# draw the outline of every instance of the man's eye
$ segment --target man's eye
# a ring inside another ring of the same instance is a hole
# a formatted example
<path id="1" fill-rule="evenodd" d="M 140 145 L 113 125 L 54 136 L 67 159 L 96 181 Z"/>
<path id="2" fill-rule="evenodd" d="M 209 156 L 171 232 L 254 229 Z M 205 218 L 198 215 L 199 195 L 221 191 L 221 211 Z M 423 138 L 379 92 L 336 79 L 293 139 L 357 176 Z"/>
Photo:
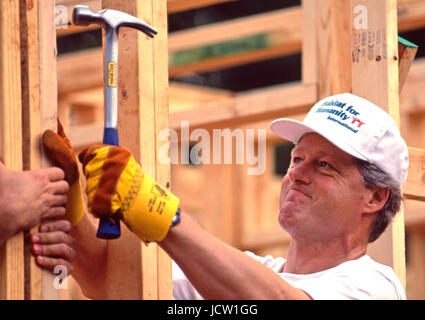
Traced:
<path id="1" fill-rule="evenodd" d="M 320 167 L 325 168 L 329 168 L 331 167 L 330 164 L 325 161 L 320 161 L 319 163 Z"/>
<path id="2" fill-rule="evenodd" d="M 301 162 L 303 160 L 299 157 L 295 157 L 292 159 L 292 163 L 296 164 L 297 163 Z"/>

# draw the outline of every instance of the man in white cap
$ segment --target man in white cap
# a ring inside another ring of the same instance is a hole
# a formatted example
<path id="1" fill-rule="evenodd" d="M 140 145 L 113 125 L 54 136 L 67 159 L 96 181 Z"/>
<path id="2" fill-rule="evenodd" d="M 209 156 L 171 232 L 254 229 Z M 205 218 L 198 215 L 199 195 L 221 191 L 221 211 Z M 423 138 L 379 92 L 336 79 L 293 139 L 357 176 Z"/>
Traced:
<path id="1" fill-rule="evenodd" d="M 87 178 L 89 210 L 98 216 L 108 217 L 118 209 L 125 224 L 144 241 L 155 241 L 173 258 L 174 294 L 175 299 L 406 299 L 404 289 L 391 268 L 373 261 L 366 253 L 368 243 L 375 241 L 398 211 L 402 200 L 401 190 L 406 180 L 408 163 L 407 147 L 393 119 L 379 107 L 366 100 L 347 93 L 323 99 L 313 106 L 303 122 L 280 118 L 272 122 L 271 129 L 279 136 L 294 143 L 289 170 L 282 181 L 278 222 L 292 237 L 287 258 L 260 257 L 248 252 L 242 252 L 223 243 L 208 234 L 184 213 L 180 214 L 176 197 L 147 178 L 128 152 L 122 148 L 107 146 L 91 146 L 79 155 Z M 91 250 L 91 257 L 75 275 L 84 291 L 93 298 L 103 296 L 98 287 L 102 271 L 93 267 L 104 257 L 104 252 Z M 87 257 L 90 250 L 78 245 L 76 261 L 82 266 L 85 262 L 78 262 L 79 256 Z M 102 184 L 109 185 L 109 189 L 103 189 Z M 156 195 L 149 198 L 149 192 Z"/>

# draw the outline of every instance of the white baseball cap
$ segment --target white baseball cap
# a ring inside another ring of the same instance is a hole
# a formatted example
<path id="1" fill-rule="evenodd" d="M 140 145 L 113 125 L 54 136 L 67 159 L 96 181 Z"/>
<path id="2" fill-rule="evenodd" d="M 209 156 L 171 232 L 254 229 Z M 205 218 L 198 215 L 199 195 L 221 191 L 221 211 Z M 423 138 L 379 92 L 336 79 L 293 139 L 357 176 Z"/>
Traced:
<path id="1" fill-rule="evenodd" d="M 303 122 L 284 118 L 275 120 L 271 123 L 270 127 L 273 132 L 284 139 L 297 144 L 302 136 L 307 133 L 316 133 L 324 137 L 340 149 L 355 157 L 374 164 L 399 182 L 401 189 L 406 181 L 409 162 L 407 145 L 401 136 L 397 125 L 390 115 L 382 109 L 369 101 L 350 93 L 344 93 L 325 98 L 316 103 L 308 113 Z"/>

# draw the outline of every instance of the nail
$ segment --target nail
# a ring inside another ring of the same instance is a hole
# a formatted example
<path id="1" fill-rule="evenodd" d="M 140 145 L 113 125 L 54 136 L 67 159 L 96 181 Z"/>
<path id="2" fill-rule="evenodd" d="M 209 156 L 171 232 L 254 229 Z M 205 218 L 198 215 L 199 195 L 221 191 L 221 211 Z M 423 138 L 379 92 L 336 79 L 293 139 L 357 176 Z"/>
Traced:
<path id="1" fill-rule="evenodd" d="M 32 242 L 36 243 L 40 242 L 40 236 L 38 235 L 33 235 L 32 238 Z"/>
<path id="2" fill-rule="evenodd" d="M 40 254 L 41 252 L 41 246 L 37 245 L 34 245 L 33 248 L 34 253 L 36 254 Z"/>

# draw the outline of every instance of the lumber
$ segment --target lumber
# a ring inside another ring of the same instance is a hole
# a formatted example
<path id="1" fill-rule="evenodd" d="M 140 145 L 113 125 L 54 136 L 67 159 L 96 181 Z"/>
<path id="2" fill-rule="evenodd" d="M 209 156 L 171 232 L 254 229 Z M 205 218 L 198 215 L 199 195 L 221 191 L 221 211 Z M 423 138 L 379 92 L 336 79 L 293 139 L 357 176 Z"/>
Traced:
<path id="1" fill-rule="evenodd" d="M 181 73 L 197 71 L 197 72 L 226 67 L 289 54 L 299 52 L 301 48 L 301 8 L 293 7 L 236 19 L 228 22 L 221 22 L 195 28 L 174 32 L 169 36 L 170 72 L 170 77 Z"/>
<path id="2" fill-rule="evenodd" d="M 411 66 L 418 50 L 418 46 L 403 38 L 399 36 L 398 39 L 398 45 L 399 67 L 399 92 L 401 92 L 408 75 Z"/>
<path id="3" fill-rule="evenodd" d="M 336 29 L 344 39 L 348 36 L 347 21 L 344 16 L 330 15 L 331 19 L 327 20 L 325 8 L 331 8 L 329 14 L 342 5 L 346 5 L 345 1 L 332 1 L 332 8 L 326 4 L 319 6 L 322 19 L 318 21 L 316 11 L 303 4 L 303 11 L 300 6 L 252 16 L 171 33 L 169 37 L 170 64 L 169 75 L 173 77 L 189 72 L 202 72 L 245 64 L 300 52 L 302 46 L 314 46 L 317 50 L 319 45 L 325 50 L 323 43 L 311 38 L 317 33 L 314 29 L 321 23 L 328 26 L 323 29 L 326 34 L 332 35 L 329 30 Z M 410 0 L 404 0 L 399 2 L 399 32 L 408 31 L 425 25 L 425 6 L 422 1 Z M 329 60 L 328 68 L 337 68 L 340 64 L 338 51 L 347 51 L 349 47 L 334 45 L 332 54 L 334 58 Z M 67 29 L 57 29 L 58 37 L 68 33 L 86 31 L 97 26 L 93 25 L 85 29 L 73 26 Z M 92 77 L 97 77 L 95 72 L 88 78 L 81 77 L 81 83 L 67 82 L 67 86 L 81 86 Z M 86 0 L 87 4 L 96 9 L 98 7 L 97 0 Z M 305 60 L 312 64 L 316 62 L 309 57 L 305 55 Z M 69 18 L 74 4 L 71 0 L 68 14 Z M 334 86 L 346 83 L 345 78 L 343 82 L 332 81 Z M 302 71 L 311 73 L 316 68 L 306 68 Z M 307 19 L 302 17 L 307 14 L 311 15 Z M 306 0 L 302 2 L 307 3 L 315 0 Z M 302 37 L 303 31 L 307 37 Z M 286 20 L 285 24 L 279 23 Z M 332 41 L 336 41 L 335 37 Z"/>
<path id="4" fill-rule="evenodd" d="M 0 154 L 3 162 L 8 169 L 18 170 L 22 170 L 22 122 L 21 118 L 22 106 L 21 102 L 20 53 L 20 21 L 19 0 L 12 1 L 0 1 L 0 121 L 0 126 L 1 130 L 0 137 Z M 0 249 L 0 299 L 24 299 L 24 238 L 22 232 L 11 238 L 2 245 Z"/>
<path id="5" fill-rule="evenodd" d="M 302 81 L 306 84 L 317 84 L 318 96 L 318 100 L 330 95 L 346 92 L 351 92 L 351 18 L 349 2 L 345 1 L 331 0 L 320 1 L 314 0 L 303 0 L 302 4 L 303 12 L 303 24 L 304 32 L 303 36 L 302 63 Z"/>
<path id="6" fill-rule="evenodd" d="M 318 44 L 317 25 L 316 27 L 317 15 L 316 10 L 317 0 L 302 0 L 301 4 L 302 14 L 301 19 L 302 17 L 302 48 L 301 52 L 302 56 L 302 65 L 301 69 L 302 75 L 302 83 L 307 85 L 310 84 L 317 85 L 319 77 L 318 73 L 319 69 L 317 49 Z"/>
<path id="7" fill-rule="evenodd" d="M 239 0 L 168 0 L 167 3 L 168 14 L 173 13 L 190 10 L 198 8 L 227 2 L 237 1 Z"/>
<path id="8" fill-rule="evenodd" d="M 409 75 L 405 81 L 404 87 L 400 94 L 400 102 L 402 106 L 402 111 L 409 115 L 420 115 L 424 112 L 425 108 L 425 91 L 423 90 L 425 83 L 425 58 L 420 58 L 416 59 L 409 71 Z M 413 140 L 420 141 L 420 137 L 415 134 L 407 140 Z M 412 146 L 413 145 L 421 146 L 423 144 L 412 142 Z M 415 118 L 415 120 L 419 120 L 421 118 Z"/>
<path id="9" fill-rule="evenodd" d="M 352 89 L 353 93 L 370 100 L 385 110 L 399 123 L 399 90 L 398 67 L 397 12 L 396 0 L 378 0 L 374 1 L 358 0 L 351 0 L 352 22 L 352 34 L 353 38 L 352 45 L 353 60 L 352 69 Z M 404 213 L 402 208 L 383 235 L 374 243 L 370 247 L 369 251 L 372 257 L 385 264 L 392 266 L 396 274 L 404 285 L 406 276 L 405 261 L 404 232 Z"/>
<path id="10" fill-rule="evenodd" d="M 303 85 L 299 83 L 292 83 L 259 90 L 254 90 L 222 98 L 216 101 L 207 102 L 199 105 L 192 108 L 179 110 L 170 113 L 169 126 L 172 130 L 180 131 L 182 121 L 189 121 L 190 129 L 203 128 L 217 128 L 234 125 L 242 125 L 247 123 L 265 120 L 269 120 L 273 118 L 289 116 L 306 113 L 317 100 L 316 89 L 316 85 Z M 99 124 L 89 124 L 73 127 L 69 131 L 69 138 L 74 147 L 78 149 L 91 144 L 100 142 L 102 133 L 97 131 L 103 127 Z"/>
<path id="11" fill-rule="evenodd" d="M 403 32 L 417 29 L 425 27 L 425 2 L 421 0 L 398 0 L 397 3 L 398 27 L 399 32 Z"/>
<path id="12" fill-rule="evenodd" d="M 22 86 L 24 91 L 23 98 L 23 117 L 25 125 L 23 129 L 24 143 L 24 155 L 25 169 L 31 170 L 52 165 L 44 154 L 40 142 L 40 136 L 46 129 L 57 130 L 57 99 L 56 46 L 56 38 L 54 24 L 45 21 L 54 21 L 54 3 L 47 1 L 39 0 L 37 1 L 23 1 L 21 6 L 23 21 L 22 31 L 23 65 L 22 76 L 24 80 Z M 58 299 L 60 292 L 54 285 L 56 276 L 50 271 L 40 269 L 36 264 L 28 244 L 25 257 L 26 276 L 25 291 L 26 299 L 43 299 L 47 300 Z"/>
<path id="13" fill-rule="evenodd" d="M 417 148 L 409 147 L 409 164 L 408 179 L 404 188 L 403 189 L 404 198 L 414 200 L 425 201 L 425 150 Z"/>
<path id="14" fill-rule="evenodd" d="M 408 251 L 408 255 L 410 258 L 409 266 L 409 270 L 410 278 L 408 278 L 408 285 L 410 281 L 412 290 L 408 291 L 407 299 L 422 299 L 425 295 L 425 288 L 423 285 L 425 282 L 425 255 L 423 254 L 425 251 L 425 235 L 421 228 L 409 228 Z"/>
<path id="15" fill-rule="evenodd" d="M 307 112 L 316 101 L 316 85 L 304 85 L 297 83 L 290 83 L 292 84 L 281 85 L 259 90 L 254 90 L 243 93 L 236 94 L 233 98 L 222 101 L 208 103 L 191 109 L 172 113 L 170 117 L 170 127 L 176 130 L 180 130 L 181 121 L 189 121 L 190 129 L 199 128 L 216 128 L 238 124 L 239 125 L 250 122 L 288 116 L 293 114 Z"/>
<path id="16" fill-rule="evenodd" d="M 38 169 L 41 165 L 40 145 L 38 139 L 40 132 L 40 87 L 39 50 L 39 8 L 37 3 L 35 6 L 28 6 L 26 1 L 21 1 L 21 30 L 22 78 L 22 114 L 23 126 L 22 130 L 23 140 L 23 169 L 27 170 Z M 32 255 L 29 243 L 25 248 L 25 296 L 26 299 L 42 299 L 42 270 L 38 268 Z M 36 227 L 28 232 L 35 231 Z"/>
<path id="17" fill-rule="evenodd" d="M 154 125 L 154 145 L 155 149 L 154 153 L 155 175 L 155 179 L 165 187 L 171 189 L 171 180 L 170 165 L 163 164 L 158 158 L 157 153 L 162 144 L 158 139 L 159 133 L 163 130 L 169 127 L 169 100 L 168 43 L 167 5 L 167 1 L 151 0 L 152 5 L 151 18 L 147 17 L 160 32 L 153 43 L 152 41 L 153 59 L 150 64 L 153 66 L 153 71 L 150 75 L 153 86 L 154 110 L 154 116 L 155 120 L 152 124 Z M 172 299 L 173 295 L 171 258 L 158 246 L 152 246 L 156 249 L 157 263 L 157 278 L 156 282 L 157 290 L 157 299 L 163 300 L 166 299 Z M 141 117 L 140 122 L 142 126 L 146 126 L 147 122 Z M 149 266 L 146 262 L 142 261 L 145 266 Z M 141 73 L 146 72 L 142 67 Z"/>
<path id="18" fill-rule="evenodd" d="M 221 3 L 230 2 L 239 0 L 167 0 L 167 10 L 168 14 L 195 9 Z M 84 5 L 89 6 L 92 10 L 96 11 L 100 11 L 102 7 L 101 3 L 103 0 L 56 0 L 56 5 L 65 7 L 67 13 L 67 17 L 71 20 L 73 8 L 77 5 Z M 59 26 L 57 29 L 57 35 L 62 36 L 86 31 L 91 30 L 99 29 L 99 25 L 93 25 L 85 27 L 77 26 L 70 24 L 71 25 L 63 26 Z M 57 18 L 59 21 L 59 14 L 59 10 L 57 14 Z"/>
<path id="19" fill-rule="evenodd" d="M 95 88 L 103 88 L 103 74 L 102 76 L 103 67 L 102 63 L 103 55 L 102 49 L 90 49 L 74 53 L 65 54 L 58 57 L 57 72 L 58 70 L 58 93 L 60 97 L 67 94 L 84 90 Z"/>
<path id="20" fill-rule="evenodd" d="M 326 0 L 315 3 L 318 10 L 316 17 L 316 29 L 318 33 L 316 50 L 319 56 L 319 72 L 318 91 L 319 99 L 332 95 L 345 92 L 351 92 L 351 52 L 350 48 L 351 42 L 351 34 L 350 7 L 349 2 L 337 0 Z"/>
<path id="21" fill-rule="evenodd" d="M 119 78 L 119 108 L 118 124 L 121 144 L 132 151 L 136 159 L 142 163 L 145 172 L 155 178 L 165 186 L 169 186 L 169 166 L 161 165 L 156 157 L 157 139 L 158 131 L 168 126 L 168 80 L 166 2 L 154 0 L 148 1 L 130 1 L 104 0 L 101 6 L 123 11 L 141 18 L 158 30 L 158 34 L 152 41 L 136 30 L 124 29 L 120 31 L 119 56 L 119 75 L 126 75 Z M 160 252 L 156 244 L 144 245 L 128 230 L 122 225 L 122 236 L 119 240 L 108 241 L 107 282 L 107 289 L 108 298 L 117 299 L 172 299 L 171 271 L 171 261 L 164 253 Z"/>
<path id="22" fill-rule="evenodd" d="M 37 2 L 39 13 L 38 12 L 39 26 L 39 34 L 38 38 L 39 44 L 39 61 L 38 65 L 40 69 L 39 79 L 40 91 L 40 113 L 38 121 L 40 121 L 39 128 L 39 136 L 35 137 L 40 143 L 40 136 L 46 129 L 57 130 L 57 99 L 58 101 L 57 84 L 56 55 L 56 41 L 55 28 L 53 23 L 48 23 L 48 21 L 54 21 L 54 3 L 49 1 L 39 0 Z M 59 290 L 54 287 L 54 281 L 56 277 L 52 272 L 43 269 L 41 274 L 42 290 L 42 299 L 50 300 L 59 298 Z M 40 157 L 40 163 L 41 167 L 47 167 L 52 165 L 42 151 Z M 33 285 L 39 285 L 33 281 Z"/>

